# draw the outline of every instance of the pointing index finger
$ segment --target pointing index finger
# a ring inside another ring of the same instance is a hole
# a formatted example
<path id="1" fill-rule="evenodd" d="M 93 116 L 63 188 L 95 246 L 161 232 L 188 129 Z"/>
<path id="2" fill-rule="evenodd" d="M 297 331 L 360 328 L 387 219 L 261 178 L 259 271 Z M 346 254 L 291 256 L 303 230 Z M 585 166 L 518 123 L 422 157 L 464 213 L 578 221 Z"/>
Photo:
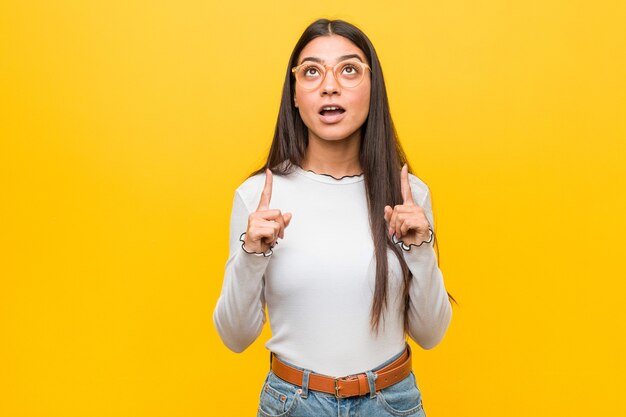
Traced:
<path id="1" fill-rule="evenodd" d="M 403 199 L 403 204 L 409 204 L 413 205 L 414 203 L 408 176 L 408 167 L 406 163 L 402 166 L 401 175 L 401 192 Z"/>
<path id="2" fill-rule="evenodd" d="M 266 174 L 265 182 L 264 186 L 257 209 L 257 211 L 269 209 L 269 204 L 271 199 L 272 191 L 272 172 L 268 167 L 265 172 Z"/>

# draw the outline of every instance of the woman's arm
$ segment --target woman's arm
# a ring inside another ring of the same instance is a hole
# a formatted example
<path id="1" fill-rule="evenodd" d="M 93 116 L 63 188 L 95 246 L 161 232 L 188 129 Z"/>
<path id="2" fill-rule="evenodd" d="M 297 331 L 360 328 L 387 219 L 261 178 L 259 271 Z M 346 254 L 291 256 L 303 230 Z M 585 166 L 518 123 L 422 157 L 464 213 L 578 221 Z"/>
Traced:
<path id="1" fill-rule="evenodd" d="M 225 274 L 221 294 L 217 302 L 213 315 L 214 324 L 223 343 L 230 349 L 238 353 L 246 349 L 260 335 L 265 319 L 264 282 L 263 275 L 269 263 L 271 256 L 264 256 L 260 254 L 246 253 L 242 247 L 242 243 L 239 239 L 242 233 L 247 231 L 248 219 L 251 212 L 248 208 L 239 190 L 235 192 L 230 222 L 229 256 L 225 268 Z"/>
<path id="2" fill-rule="evenodd" d="M 428 243 L 423 243 L 419 246 L 411 245 L 409 250 L 402 250 L 406 262 L 413 275 L 409 291 L 410 301 L 408 316 L 408 326 L 409 336 L 424 349 L 430 349 L 437 345 L 443 338 L 451 320 L 452 310 L 443 279 L 442 273 L 437 264 L 437 260 L 432 241 Z M 409 180 L 414 200 L 422 208 L 431 228 L 434 233 L 434 223 L 430 193 L 428 187 L 416 177 L 410 175 Z"/>
<path id="3" fill-rule="evenodd" d="M 408 328 L 409 336 L 425 349 L 429 349 L 437 345 L 442 339 L 451 320 L 452 311 L 433 247 L 434 222 L 429 190 L 425 183 L 415 176 L 408 173 L 408 167 L 405 163 L 401 171 L 401 187 L 403 203 L 394 207 L 386 206 L 384 215 L 389 228 L 389 233 L 400 247 L 404 258 L 413 276 L 410 283 L 409 294 Z"/>
<path id="4" fill-rule="evenodd" d="M 271 257 L 272 249 L 278 239 L 284 237 L 284 230 L 291 222 L 291 213 L 281 213 L 280 209 L 269 209 L 272 192 L 273 177 L 271 171 L 267 169 L 264 176 L 256 176 L 249 179 L 237 189 L 233 203 L 230 224 L 229 256 L 226 266 L 222 290 L 213 314 L 214 324 L 224 344 L 235 352 L 242 352 L 260 335 L 265 320 L 264 275 Z M 259 201 L 256 210 L 249 209 L 252 200 Z M 260 193 L 256 191 L 260 181 L 265 181 Z"/>

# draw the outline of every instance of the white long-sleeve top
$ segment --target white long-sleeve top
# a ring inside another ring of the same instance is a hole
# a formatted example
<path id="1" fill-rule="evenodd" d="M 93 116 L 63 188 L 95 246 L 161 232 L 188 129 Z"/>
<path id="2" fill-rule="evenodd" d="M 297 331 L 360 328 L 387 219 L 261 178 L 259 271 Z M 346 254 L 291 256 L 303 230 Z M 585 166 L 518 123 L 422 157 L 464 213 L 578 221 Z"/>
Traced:
<path id="1" fill-rule="evenodd" d="M 239 238 L 247 230 L 248 215 L 257 209 L 266 174 L 255 175 L 241 184 L 235 192 L 230 224 L 230 246 L 222 289 L 213 314 L 214 324 L 224 344 L 235 352 L 242 352 L 259 336 L 265 321 L 265 307 L 268 312 L 272 335 L 265 346 L 280 358 L 299 367 L 330 376 L 345 376 L 370 370 L 403 350 L 406 337 L 403 326 L 402 274 L 399 261 L 392 251 L 388 249 L 389 271 L 387 306 L 377 335 L 371 331 L 370 318 L 375 281 L 375 256 L 369 221 L 363 175 L 335 178 L 296 167 L 286 176 L 274 175 L 270 208 L 293 213 L 292 220 L 270 256 L 246 253 Z M 451 320 L 452 311 L 432 243 L 401 250 L 413 276 L 410 287 L 409 336 L 425 349 L 430 349 L 441 341 Z M 408 174 L 414 201 L 424 209 L 430 225 L 434 227 L 429 188 L 416 176 Z"/>

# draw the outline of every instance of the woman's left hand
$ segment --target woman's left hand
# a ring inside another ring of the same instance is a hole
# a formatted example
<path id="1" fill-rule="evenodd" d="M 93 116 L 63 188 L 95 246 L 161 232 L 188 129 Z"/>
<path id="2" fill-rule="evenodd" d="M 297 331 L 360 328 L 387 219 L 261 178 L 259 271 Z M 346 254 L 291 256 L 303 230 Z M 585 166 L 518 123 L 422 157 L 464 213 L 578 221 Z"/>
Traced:
<path id="1" fill-rule="evenodd" d="M 402 167 L 401 174 L 401 190 L 403 201 L 403 205 L 397 205 L 393 208 L 385 205 L 384 214 L 385 219 L 389 226 L 388 235 L 395 234 L 396 238 L 403 241 L 406 246 L 413 244 L 418 245 L 430 239 L 429 223 L 422 208 L 414 202 L 408 178 L 408 168 L 406 164 Z"/>

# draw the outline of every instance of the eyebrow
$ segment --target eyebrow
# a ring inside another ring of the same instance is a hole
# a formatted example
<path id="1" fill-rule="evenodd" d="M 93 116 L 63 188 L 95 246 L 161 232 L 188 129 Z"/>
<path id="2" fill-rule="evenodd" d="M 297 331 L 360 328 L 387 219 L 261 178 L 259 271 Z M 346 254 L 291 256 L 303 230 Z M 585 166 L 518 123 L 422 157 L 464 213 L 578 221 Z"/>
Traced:
<path id="1" fill-rule="evenodd" d="M 361 58 L 358 54 L 347 54 L 349 55 L 344 55 L 340 56 L 337 60 L 337 62 L 353 58 L 355 58 L 362 62 L 364 61 Z M 311 61 L 319 63 L 323 63 L 323 60 L 317 57 L 306 57 L 299 63 L 302 63 L 306 61 Z"/>

